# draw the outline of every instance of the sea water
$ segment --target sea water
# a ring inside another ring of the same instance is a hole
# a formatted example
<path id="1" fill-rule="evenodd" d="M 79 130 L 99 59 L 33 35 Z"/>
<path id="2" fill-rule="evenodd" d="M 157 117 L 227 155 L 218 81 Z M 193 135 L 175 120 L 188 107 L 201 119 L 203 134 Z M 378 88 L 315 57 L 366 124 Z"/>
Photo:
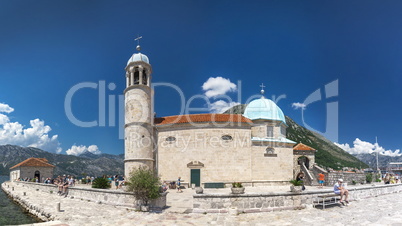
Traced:
<path id="1" fill-rule="evenodd" d="M 0 225 L 15 225 L 24 224 L 37 223 L 38 221 L 30 216 L 26 213 L 24 211 L 22 208 L 9 199 L 2 189 L 0 189 Z M 9 176 L 1 176 L 0 174 L 0 184 L 4 182 L 5 181 L 9 180 Z"/>

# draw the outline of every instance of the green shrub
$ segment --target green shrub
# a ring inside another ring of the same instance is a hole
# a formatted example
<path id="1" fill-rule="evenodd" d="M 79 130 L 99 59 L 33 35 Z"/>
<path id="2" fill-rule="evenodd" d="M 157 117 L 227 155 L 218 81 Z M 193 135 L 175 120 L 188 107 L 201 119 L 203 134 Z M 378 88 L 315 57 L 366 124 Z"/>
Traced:
<path id="1" fill-rule="evenodd" d="M 101 177 L 94 179 L 94 181 L 92 183 L 92 188 L 106 189 L 110 188 L 110 184 L 107 178 Z"/>
<path id="2" fill-rule="evenodd" d="M 131 172 L 127 183 L 126 184 L 126 190 L 133 193 L 136 199 L 142 203 L 140 204 L 148 205 L 148 201 L 160 197 L 160 190 L 161 182 L 159 176 L 155 175 L 153 171 L 145 167 L 141 167 L 136 169 Z"/>
<path id="3" fill-rule="evenodd" d="M 232 185 L 233 188 L 242 188 L 242 186 L 243 188 L 242 183 L 238 182 L 233 182 Z"/>
<path id="4" fill-rule="evenodd" d="M 303 185 L 303 181 L 301 180 L 291 180 L 289 181 L 292 185 L 297 186 L 302 186 Z"/>
<path id="5" fill-rule="evenodd" d="M 354 180 L 352 180 L 352 184 L 355 185 L 358 183 Z"/>
<path id="6" fill-rule="evenodd" d="M 373 181 L 373 177 L 372 173 L 368 173 L 367 175 L 366 173 L 366 181 L 367 183 L 371 183 Z"/>
<path id="7" fill-rule="evenodd" d="M 82 178 L 81 181 L 82 184 L 87 184 L 87 179 L 86 178 Z"/>
<path id="8" fill-rule="evenodd" d="M 374 175 L 374 180 L 377 182 L 381 182 L 381 174 L 377 173 L 375 174 Z"/>

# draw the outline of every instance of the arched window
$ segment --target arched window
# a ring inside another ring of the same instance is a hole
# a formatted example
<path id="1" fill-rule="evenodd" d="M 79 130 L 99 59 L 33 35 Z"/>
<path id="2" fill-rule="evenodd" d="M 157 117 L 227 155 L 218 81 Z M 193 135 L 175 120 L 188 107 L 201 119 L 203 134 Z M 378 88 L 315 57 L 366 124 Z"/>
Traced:
<path id="1" fill-rule="evenodd" d="M 271 147 L 267 147 L 265 153 L 264 152 L 264 157 L 277 157 L 277 154 L 275 153 L 275 149 Z"/>
<path id="2" fill-rule="evenodd" d="M 143 84 L 143 85 L 147 85 L 147 75 L 145 70 L 143 70 L 143 74 L 142 72 L 143 76 L 142 80 Z"/>
<path id="3" fill-rule="evenodd" d="M 138 85 L 139 83 L 139 69 L 137 68 L 135 68 L 134 77 L 134 85 Z"/>
<path id="4" fill-rule="evenodd" d="M 274 154 L 275 149 L 270 147 L 269 146 L 266 150 L 266 153 L 269 154 Z"/>

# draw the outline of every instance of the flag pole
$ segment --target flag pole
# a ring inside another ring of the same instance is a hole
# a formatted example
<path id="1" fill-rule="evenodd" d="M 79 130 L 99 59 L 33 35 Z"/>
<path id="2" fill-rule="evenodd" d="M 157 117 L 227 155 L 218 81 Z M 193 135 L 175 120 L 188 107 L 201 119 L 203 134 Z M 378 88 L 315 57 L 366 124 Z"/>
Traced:
<path id="1" fill-rule="evenodd" d="M 378 166 L 378 149 L 376 152 L 376 159 L 377 171 L 380 175 L 381 174 Z M 378 146 L 377 135 L 376 137 L 376 142 L 377 148 Z"/>

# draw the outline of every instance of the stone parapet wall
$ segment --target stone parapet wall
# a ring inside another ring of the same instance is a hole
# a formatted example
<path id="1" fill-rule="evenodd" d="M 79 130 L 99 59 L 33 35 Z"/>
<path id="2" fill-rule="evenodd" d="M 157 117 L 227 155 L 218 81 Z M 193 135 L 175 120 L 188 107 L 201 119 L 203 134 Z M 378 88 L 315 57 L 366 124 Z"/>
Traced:
<path id="1" fill-rule="evenodd" d="M 193 213 L 224 213 L 231 212 L 234 210 L 239 213 L 264 212 L 269 212 L 283 210 L 301 209 L 313 205 L 314 201 L 317 201 L 319 195 L 329 194 L 333 194 L 332 189 L 325 189 L 318 191 L 305 191 L 301 193 L 293 193 L 289 192 L 277 193 L 263 193 L 247 194 L 247 187 L 246 189 L 246 193 L 238 195 L 230 194 L 197 194 L 193 195 Z M 384 185 L 373 185 L 372 186 L 368 185 L 359 187 L 350 188 L 350 200 L 359 200 L 365 198 L 386 194 L 394 193 L 402 191 L 402 184 Z"/>
<path id="2" fill-rule="evenodd" d="M 329 172 L 326 176 L 325 181 L 326 179 L 326 185 L 334 185 L 340 177 L 341 178 L 344 180 L 344 183 L 352 184 L 352 181 L 355 181 L 357 183 L 366 183 L 366 175 L 363 173 L 345 172 Z"/>
<path id="3" fill-rule="evenodd" d="M 137 208 L 135 199 L 132 193 L 121 191 L 101 189 L 89 188 L 70 187 L 68 190 L 68 197 L 90 201 L 109 205 L 122 206 L 132 207 Z M 37 183 L 18 181 L 14 181 L 13 184 L 17 186 L 22 186 L 26 187 L 30 189 L 34 189 L 42 192 L 49 193 L 49 195 L 57 195 L 58 189 L 56 185 L 50 184 Z M 155 200 L 150 201 L 149 205 L 151 209 L 163 209 L 166 205 L 166 197 L 167 193 L 163 193 L 161 197 Z"/>

